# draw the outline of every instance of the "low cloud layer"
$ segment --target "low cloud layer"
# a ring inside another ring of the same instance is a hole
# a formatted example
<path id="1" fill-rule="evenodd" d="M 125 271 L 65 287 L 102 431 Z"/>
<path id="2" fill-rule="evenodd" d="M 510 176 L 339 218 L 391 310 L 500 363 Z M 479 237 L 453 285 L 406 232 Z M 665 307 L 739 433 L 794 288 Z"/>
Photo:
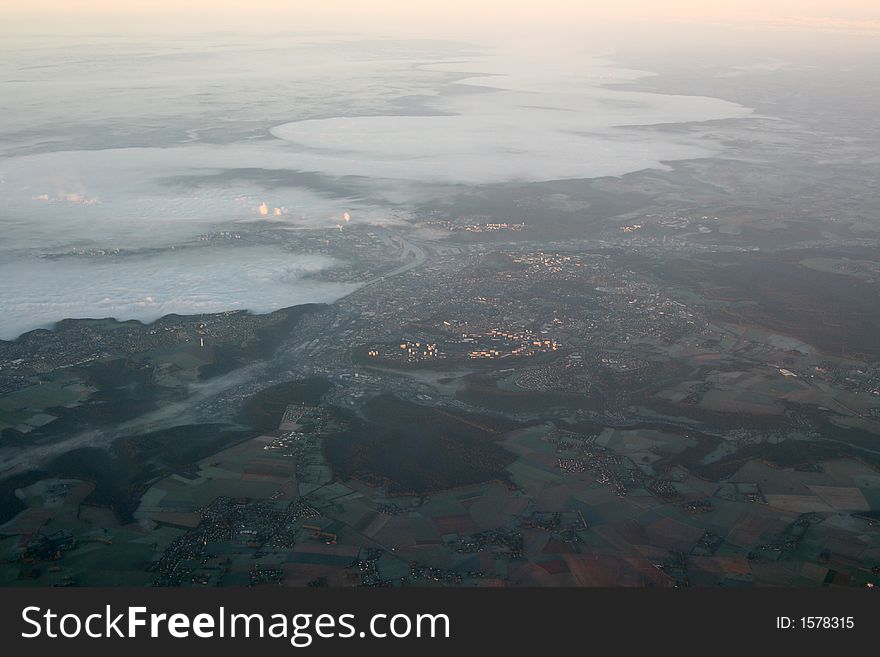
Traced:
<path id="1" fill-rule="evenodd" d="M 353 291 L 358 286 L 322 281 L 308 277 L 332 265 L 333 261 L 325 257 L 290 254 L 270 247 L 204 248 L 147 256 L 102 256 L 49 259 L 30 258 L 0 263 L 0 339 L 11 339 L 30 329 L 49 326 L 61 319 L 71 317 L 134 319 L 150 322 L 166 314 L 214 313 L 237 308 L 260 313 L 309 302 L 330 302 Z"/>
<path id="2" fill-rule="evenodd" d="M 0 318 L 0 338 L 70 317 L 107 317 L 150 320 L 167 313 L 213 312 L 240 308 L 261 312 L 308 301 L 332 301 L 352 288 L 302 279 L 302 273 L 328 266 L 326 262 L 259 247 L 249 250 L 228 245 L 196 250 L 187 249 L 199 235 L 219 230 L 242 230 L 255 221 L 279 230 L 336 226 L 339 222 L 394 223 L 417 206 L 486 184 L 611 176 L 721 152 L 721 146 L 696 129 L 670 131 L 663 126 L 749 117 L 750 110 L 720 99 L 641 93 L 610 85 L 635 79 L 640 73 L 619 69 L 582 49 L 533 52 L 414 40 L 373 42 L 354 39 L 231 39 L 223 43 L 132 44 L 100 41 L 77 46 L 77 58 L 50 45 L 25 52 L 10 51 L 0 65 L 13 118 L 0 127 Z M 123 256 L 94 256 L 94 252 L 124 250 Z"/>

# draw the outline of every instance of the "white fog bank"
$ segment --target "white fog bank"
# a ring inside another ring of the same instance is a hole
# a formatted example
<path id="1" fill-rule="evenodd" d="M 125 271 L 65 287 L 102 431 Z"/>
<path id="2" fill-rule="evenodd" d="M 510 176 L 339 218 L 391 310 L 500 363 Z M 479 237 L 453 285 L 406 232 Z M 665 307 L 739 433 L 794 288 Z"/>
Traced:
<path id="1" fill-rule="evenodd" d="M 328 282 L 307 277 L 333 265 L 332 259 L 319 256 L 290 254 L 270 247 L 204 248 L 157 255 L 95 256 L 89 258 L 76 256 L 57 259 L 29 258 L 0 263 L 0 307 L 4 311 L 0 323 L 0 339 L 12 339 L 31 329 L 50 326 L 62 318 L 112 318 L 150 322 L 168 314 L 215 313 L 230 310 L 247 310 L 258 313 L 270 312 L 285 307 L 314 302 L 331 302 L 353 291 L 357 285 Z"/>
<path id="2" fill-rule="evenodd" d="M 637 92 L 618 86 L 643 74 L 620 69 L 581 46 L 553 51 L 424 40 L 370 40 L 350 37 L 225 37 L 220 41 L 123 42 L 100 39 L 62 47 L 47 44 L 22 51 L 0 44 L 0 88 L 8 116 L 0 124 L 0 337 L 6 338 L 65 318 L 108 317 L 149 321 L 167 313 L 195 313 L 239 309 L 263 312 L 304 302 L 332 301 L 354 288 L 302 277 L 330 263 L 263 247 L 247 249 L 217 243 L 209 249 L 187 250 L 197 237 L 218 230 L 245 230 L 257 220 L 267 231 L 334 227 L 345 211 L 358 223 L 392 223 L 408 216 L 409 209 L 488 184 L 618 176 L 680 160 L 713 156 L 723 152 L 703 122 L 748 118 L 750 109 L 715 98 Z M 83 254 L 117 249 L 130 253 L 112 257 Z"/>

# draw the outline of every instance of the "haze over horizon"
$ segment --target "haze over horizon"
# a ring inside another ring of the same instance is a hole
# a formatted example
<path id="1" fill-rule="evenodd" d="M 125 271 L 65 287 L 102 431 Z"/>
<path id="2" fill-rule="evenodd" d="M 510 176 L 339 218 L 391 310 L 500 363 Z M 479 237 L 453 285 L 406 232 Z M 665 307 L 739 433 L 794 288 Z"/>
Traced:
<path id="1" fill-rule="evenodd" d="M 623 0 L 613 3 L 577 0 L 550 0 L 546 2 L 485 0 L 477 3 L 461 0 L 415 3 L 392 0 L 361 2 L 354 0 L 261 0 L 252 3 L 241 0 L 184 0 L 133 0 L 123 3 L 100 0 L 79 1 L 74 8 L 64 0 L 7 0 L 1 33 L 84 34 L 108 31 L 124 33 L 193 33 L 225 29 L 253 34 L 313 30 L 383 34 L 414 37 L 478 35 L 505 38 L 534 37 L 582 34 L 585 29 L 598 36 L 636 34 L 649 38 L 657 37 L 654 31 L 694 33 L 694 27 L 716 33 L 733 31 L 736 38 L 749 40 L 748 31 L 776 31 L 778 39 L 810 44 L 802 35 L 819 33 L 871 40 L 880 34 L 880 6 L 869 0 L 846 0 L 838 3 L 827 0 L 772 0 L 768 2 L 749 0 L 733 3 L 711 3 L 683 0 L 659 3 L 648 0 Z"/>

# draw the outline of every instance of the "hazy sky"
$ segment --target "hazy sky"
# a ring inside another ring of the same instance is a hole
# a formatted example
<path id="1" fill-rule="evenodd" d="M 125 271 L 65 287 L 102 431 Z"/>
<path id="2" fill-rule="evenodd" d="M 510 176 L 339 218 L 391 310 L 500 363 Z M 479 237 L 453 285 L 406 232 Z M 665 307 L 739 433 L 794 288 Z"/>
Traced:
<path id="1" fill-rule="evenodd" d="M 880 27 L 880 2 L 873 0 L 625 0 L 447 0 L 76 0 L 1 0 L 5 30 L 61 31 L 88 28 L 96 29 L 145 27 L 175 29 L 245 27 L 256 30 L 303 29 L 407 29 L 427 32 L 491 30 L 497 26 L 551 24 L 571 26 L 572 22 L 699 22 L 713 22 L 877 32 Z"/>

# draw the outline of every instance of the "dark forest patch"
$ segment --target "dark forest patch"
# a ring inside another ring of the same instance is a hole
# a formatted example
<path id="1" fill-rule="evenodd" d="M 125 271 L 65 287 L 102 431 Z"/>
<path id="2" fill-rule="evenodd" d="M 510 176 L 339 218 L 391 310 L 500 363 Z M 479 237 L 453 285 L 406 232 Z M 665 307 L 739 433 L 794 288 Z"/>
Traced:
<path id="1" fill-rule="evenodd" d="M 240 413 L 240 420 L 255 429 L 261 431 L 275 430 L 278 426 L 286 408 L 289 404 L 302 403 L 316 405 L 320 403 L 322 396 L 330 390 L 332 385 L 328 380 L 317 377 L 286 382 L 265 388 L 249 398 L 244 404 Z"/>
<path id="2" fill-rule="evenodd" d="M 294 328 L 304 316 L 324 307 L 320 304 L 305 304 L 279 310 L 268 316 L 275 320 L 256 331 L 256 339 L 246 345 L 238 345 L 228 342 L 215 345 L 213 362 L 200 368 L 199 377 L 204 380 L 225 374 L 257 360 L 267 360 L 273 355 L 282 341 L 290 336 Z"/>
<path id="3" fill-rule="evenodd" d="M 518 427 L 517 423 L 497 418 L 473 415 L 410 403 L 390 395 L 381 395 L 367 403 L 363 409 L 368 421 L 346 433 L 330 437 L 326 443 L 327 457 L 337 475 L 343 479 L 355 478 L 376 486 L 387 486 L 389 494 L 420 494 L 494 480 L 509 482 L 506 467 L 515 460 L 515 456 L 497 443 L 504 434 Z"/>

